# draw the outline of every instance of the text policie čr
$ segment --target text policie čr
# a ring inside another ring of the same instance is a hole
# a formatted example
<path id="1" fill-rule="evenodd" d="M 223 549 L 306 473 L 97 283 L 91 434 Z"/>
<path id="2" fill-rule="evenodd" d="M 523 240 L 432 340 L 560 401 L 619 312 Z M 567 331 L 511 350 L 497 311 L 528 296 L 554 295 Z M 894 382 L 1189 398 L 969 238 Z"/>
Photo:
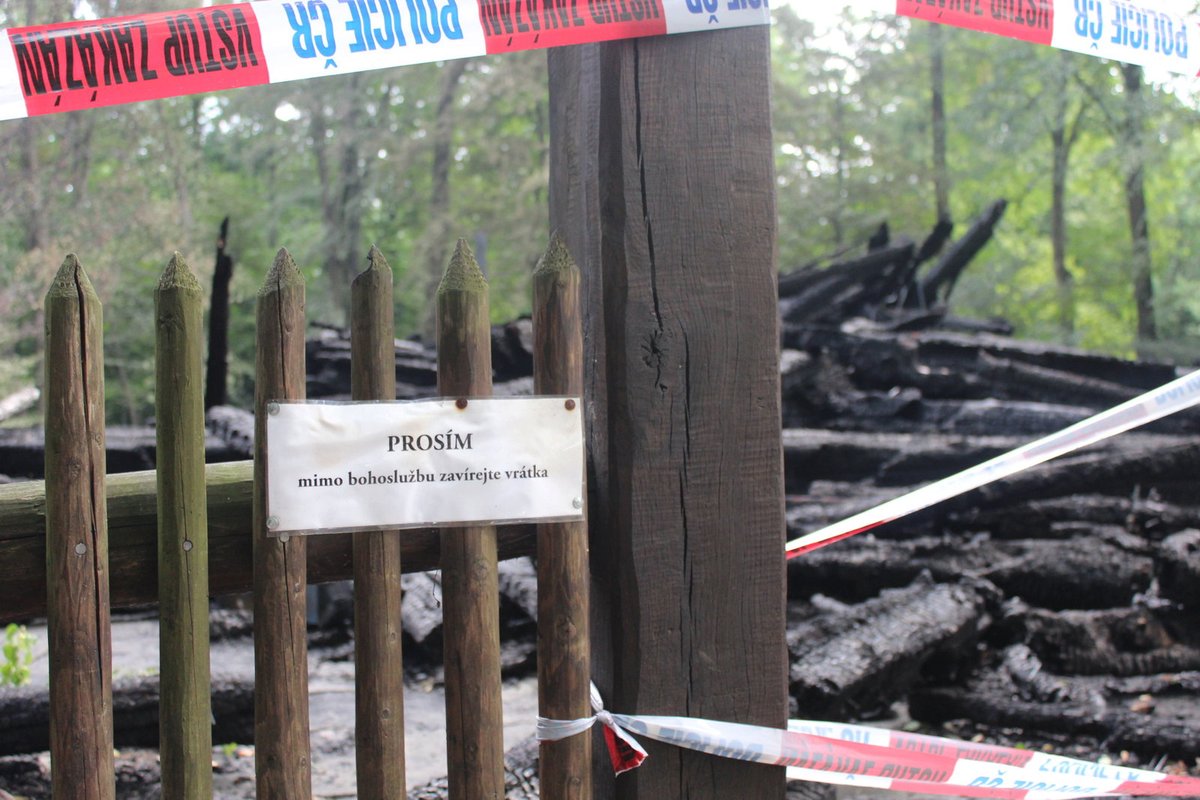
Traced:
<path id="1" fill-rule="evenodd" d="M 496 481 L 543 478 L 548 478 L 548 470 L 534 464 L 514 469 L 499 470 L 485 469 L 467 469 L 459 471 L 435 472 L 415 468 L 405 471 L 394 469 L 390 472 L 377 473 L 368 469 L 364 475 L 348 471 L 345 478 L 338 476 L 320 476 L 314 473 L 311 478 L 298 478 L 298 488 L 327 488 L 418 483 L 438 483 L 477 482 L 483 485 Z"/>
<path id="2" fill-rule="evenodd" d="M 1105 36 L 1111 44 L 1132 49 L 1149 51 L 1186 60 L 1188 56 L 1187 26 L 1185 21 L 1149 7 L 1126 2 L 1107 2 L 1108 15 L 1103 0 L 1074 0 L 1075 16 L 1074 31 L 1077 36 L 1098 42 Z"/>
<path id="3" fill-rule="evenodd" d="M 349 13 L 343 27 L 348 38 L 341 41 L 351 53 L 407 47 L 410 37 L 413 44 L 436 43 L 443 39 L 461 41 L 463 34 L 456 0 L 402 0 L 379 0 L 339 0 L 342 12 Z M 331 58 L 337 54 L 340 35 L 330 5 L 322 0 L 304 0 L 282 4 L 293 33 L 292 49 L 299 58 Z"/>

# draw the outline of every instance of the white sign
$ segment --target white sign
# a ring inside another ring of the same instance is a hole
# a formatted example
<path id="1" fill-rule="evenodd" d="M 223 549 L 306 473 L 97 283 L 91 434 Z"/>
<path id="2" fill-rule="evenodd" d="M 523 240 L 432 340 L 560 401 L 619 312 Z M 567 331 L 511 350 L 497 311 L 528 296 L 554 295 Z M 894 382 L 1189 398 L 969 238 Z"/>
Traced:
<path id="1" fill-rule="evenodd" d="M 267 422 L 268 530 L 272 534 L 583 519 L 584 455 L 581 405 L 578 398 L 541 397 L 365 403 L 283 402 L 269 404 Z"/>

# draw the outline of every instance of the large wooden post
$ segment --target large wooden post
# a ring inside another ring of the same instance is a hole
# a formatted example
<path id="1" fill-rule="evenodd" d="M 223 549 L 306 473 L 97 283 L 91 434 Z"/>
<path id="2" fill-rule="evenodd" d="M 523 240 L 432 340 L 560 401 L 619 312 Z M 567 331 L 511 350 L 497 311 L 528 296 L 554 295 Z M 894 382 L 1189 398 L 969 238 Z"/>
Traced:
<path id="1" fill-rule="evenodd" d="M 776 296 L 774 178 L 770 130 L 768 32 L 764 27 L 551 50 L 551 225 L 563 235 L 583 271 L 587 418 L 589 426 L 594 677 L 609 706 L 617 711 L 685 715 L 783 727 L 786 719 L 785 573 Z M 650 744 L 651 757 L 641 768 L 615 781 L 615 796 L 623 798 L 780 798 L 784 792 L 783 771 Z M 598 797 L 614 796 L 609 769 L 598 760 Z"/>

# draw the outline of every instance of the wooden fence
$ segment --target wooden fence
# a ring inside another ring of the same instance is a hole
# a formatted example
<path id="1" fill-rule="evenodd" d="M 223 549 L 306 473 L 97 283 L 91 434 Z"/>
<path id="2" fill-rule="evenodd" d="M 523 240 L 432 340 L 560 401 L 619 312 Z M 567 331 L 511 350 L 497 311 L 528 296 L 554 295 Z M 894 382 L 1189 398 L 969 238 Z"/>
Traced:
<path id="1" fill-rule="evenodd" d="M 68 255 L 46 298 L 46 481 L 0 487 L 0 544 L 9 556 L 0 567 L 0 583 L 10 587 L 0 618 L 47 614 L 49 630 L 52 781 L 60 796 L 101 800 L 114 797 L 110 607 L 157 600 L 160 611 L 160 747 L 164 798 L 211 798 L 208 596 L 253 587 L 255 636 L 255 728 L 257 796 L 266 799 L 311 797 L 305 596 L 308 583 L 353 576 L 355 585 L 357 796 L 368 800 L 405 796 L 400 602 L 402 569 L 443 569 L 449 789 L 452 799 L 504 797 L 499 664 L 497 557 L 527 553 L 536 528 L 539 601 L 538 667 L 540 714 L 565 720 L 589 714 L 588 586 L 585 522 L 497 528 L 484 526 L 413 532 L 383 531 L 315 537 L 266 535 L 266 403 L 304 397 L 305 289 L 288 251 L 281 249 L 258 297 L 255 460 L 251 463 L 204 466 L 201 289 L 178 253 L 170 261 L 155 292 L 157 472 L 107 477 L 105 471 L 101 305 L 78 259 Z M 438 383 L 442 396 L 486 396 L 492 394 L 487 285 L 466 244 L 460 241 L 437 293 Z M 583 388 L 578 269 L 556 238 L 534 273 L 535 392 L 578 396 Z M 391 271 L 379 250 L 371 248 L 368 267 L 352 285 L 352 392 L 357 401 L 395 398 Z M 578 736 L 541 747 L 541 793 L 546 798 L 591 798 L 591 737 Z"/>

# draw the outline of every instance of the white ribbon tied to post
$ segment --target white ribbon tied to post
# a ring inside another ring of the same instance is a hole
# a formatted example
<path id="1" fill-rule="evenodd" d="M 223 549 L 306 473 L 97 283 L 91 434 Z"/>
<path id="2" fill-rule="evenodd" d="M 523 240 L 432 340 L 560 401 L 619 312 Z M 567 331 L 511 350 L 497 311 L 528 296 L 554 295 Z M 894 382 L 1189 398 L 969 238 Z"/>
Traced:
<path id="1" fill-rule="evenodd" d="M 637 740 L 622 727 L 612 713 L 606 710 L 598 689 L 593 682 L 590 686 L 590 700 L 594 716 L 570 720 L 555 720 L 537 716 L 536 736 L 539 741 L 559 741 L 589 730 L 598 721 L 602 724 L 609 753 L 615 773 L 619 774 L 636 768 L 646 759 L 647 753 Z"/>
<path id="2" fill-rule="evenodd" d="M 591 690 L 593 717 L 561 721 L 538 717 L 537 736 L 540 741 L 557 741 L 589 730 L 598 719 L 602 723 L 615 770 L 619 773 L 637 767 L 647 754 L 629 732 L 713 756 L 786 767 L 788 778 L 857 787 L 1001 800 L 1071 800 L 1083 797 L 1154 796 L 1200 796 L 1200 778 L 1079 760 L 1051 753 L 843 723 L 790 720 L 786 729 L 694 718 L 611 713 L 606 711 L 594 685 Z"/>

